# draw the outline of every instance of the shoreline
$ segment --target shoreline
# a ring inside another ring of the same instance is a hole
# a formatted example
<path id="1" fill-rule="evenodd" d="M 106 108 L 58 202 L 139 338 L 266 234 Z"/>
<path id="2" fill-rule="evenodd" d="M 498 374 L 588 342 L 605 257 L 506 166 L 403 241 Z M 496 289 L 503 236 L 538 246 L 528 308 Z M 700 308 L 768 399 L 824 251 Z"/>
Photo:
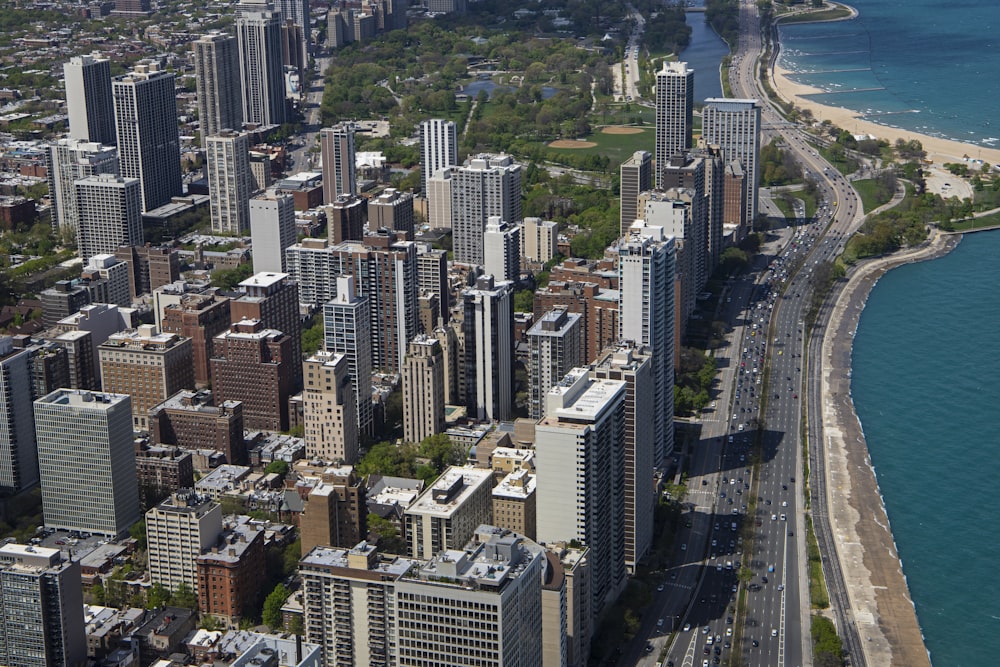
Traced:
<path id="1" fill-rule="evenodd" d="M 931 663 L 895 542 L 861 423 L 855 410 L 851 388 L 851 369 L 854 335 L 870 292 L 885 273 L 900 265 L 938 258 L 952 251 L 962 239 L 962 234 L 946 234 L 934 229 L 932 238 L 919 247 L 862 264 L 848 277 L 847 284 L 836 298 L 823 339 L 820 369 L 823 432 L 830 521 L 851 607 L 850 614 L 861 638 L 867 664 L 930 667 Z"/>
<path id="2" fill-rule="evenodd" d="M 768 74 L 772 86 L 779 98 L 800 108 L 809 110 L 817 121 L 829 120 L 832 124 L 853 134 L 867 134 L 893 143 L 898 139 L 920 141 L 928 159 L 939 165 L 946 162 L 962 162 L 966 159 L 981 159 L 993 165 L 1000 164 L 1000 149 L 937 137 L 910 130 L 888 126 L 863 118 L 860 112 L 845 108 L 821 104 L 805 96 L 826 93 L 821 89 L 796 82 L 790 78 L 796 73 L 780 66 L 780 40 L 775 40 L 778 51 Z M 843 3 L 834 3 L 851 11 L 852 16 L 830 21 L 851 21 L 859 15 L 857 8 Z"/>

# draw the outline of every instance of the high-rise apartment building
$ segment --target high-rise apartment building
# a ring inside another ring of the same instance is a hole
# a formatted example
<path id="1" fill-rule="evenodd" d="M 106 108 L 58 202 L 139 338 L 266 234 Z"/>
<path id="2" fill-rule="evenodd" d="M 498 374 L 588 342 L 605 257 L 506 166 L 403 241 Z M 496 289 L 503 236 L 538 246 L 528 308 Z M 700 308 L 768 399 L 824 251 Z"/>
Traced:
<path id="1" fill-rule="evenodd" d="M 127 263 L 118 259 L 113 254 L 98 254 L 92 256 L 90 260 L 81 273 L 81 279 L 90 283 L 87 288 L 91 290 L 91 302 L 111 304 L 126 308 L 130 307 L 132 302 L 131 279 L 130 267 Z"/>
<path id="2" fill-rule="evenodd" d="M 102 173 L 117 174 L 119 169 L 117 148 L 79 139 L 64 138 L 49 146 L 46 155 L 47 178 L 52 205 L 51 220 L 53 229 L 69 228 L 76 234 L 79 230 L 79 219 L 75 181 Z"/>
<path id="3" fill-rule="evenodd" d="M 242 84 L 241 80 L 238 42 L 234 36 L 221 32 L 212 32 L 192 42 L 192 53 L 194 59 L 200 129 L 203 147 L 208 136 L 221 134 L 223 130 L 239 131 L 242 127 Z"/>
<path id="4" fill-rule="evenodd" d="M 343 547 L 363 541 L 367 536 L 366 527 L 367 513 L 365 477 L 357 474 L 351 465 L 326 468 L 321 475 L 321 481 L 312 488 L 305 501 L 303 512 L 300 517 L 301 543 L 302 553 L 307 553 L 316 546 Z"/>
<path id="5" fill-rule="evenodd" d="M 38 465 L 32 399 L 34 391 L 32 375 L 29 371 L 31 363 L 31 351 L 24 349 L 15 349 L 11 336 L 0 336 L 0 497 L 15 495 L 38 484 Z"/>
<path id="6" fill-rule="evenodd" d="M 428 211 L 428 224 L 433 229 L 447 229 L 452 227 L 452 176 L 457 167 L 446 167 L 426 176 L 425 193 Z"/>
<path id="7" fill-rule="evenodd" d="M 130 396 L 79 390 L 59 389 L 35 401 L 34 408 L 44 518 L 46 527 L 89 532 L 113 538 L 121 537 L 140 517 L 133 437 L 131 401 Z"/>
<path id="8" fill-rule="evenodd" d="M 661 182 L 660 171 L 674 153 L 690 151 L 692 144 L 692 130 L 694 87 L 694 70 L 690 69 L 686 62 L 664 62 L 663 69 L 656 73 L 656 92 L 655 159 L 657 175 L 655 181 L 659 188 Z"/>
<path id="9" fill-rule="evenodd" d="M 452 664 L 501 665 L 541 665 L 542 644 L 541 593 L 545 556 L 541 547 L 528 539 L 490 526 L 482 526 L 471 543 L 440 554 L 403 576 L 395 585 L 396 633 L 400 664 L 424 667 Z"/>
<path id="10" fill-rule="evenodd" d="M 311 31 L 310 4 L 309 0 L 276 0 L 275 8 L 280 13 L 284 23 L 284 33 L 292 33 L 283 40 L 283 62 L 289 66 L 295 66 L 300 70 L 307 66 L 309 54 L 311 50 Z"/>
<path id="11" fill-rule="evenodd" d="M 468 415 L 474 419 L 503 421 L 510 419 L 513 409 L 514 324 L 513 319 L 513 283 L 506 281 L 495 281 L 491 275 L 478 278 L 475 288 L 467 288 L 461 292 L 464 315 L 463 323 L 464 343 L 464 370 L 465 392 Z"/>
<path id="12" fill-rule="evenodd" d="M 136 65 L 131 73 L 115 78 L 112 82 L 121 177 L 139 179 L 142 191 L 142 212 L 150 211 L 170 202 L 172 197 L 182 193 L 178 125 L 174 74 L 160 70 L 156 63 Z"/>
<path id="13" fill-rule="evenodd" d="M 369 201 L 368 208 L 369 229 L 373 230 L 386 229 L 407 234 L 407 240 L 413 240 L 415 229 L 415 220 L 412 194 L 401 192 L 393 188 L 387 188 L 377 197 Z"/>
<path id="14" fill-rule="evenodd" d="M 77 211 L 79 217 L 78 240 L 79 255 L 86 264 L 94 255 L 115 253 L 121 245 L 131 246 L 143 244 L 143 231 L 141 222 L 142 188 L 139 179 L 122 177 L 109 173 L 103 173 L 77 180 L 75 184 Z"/>
<path id="15" fill-rule="evenodd" d="M 480 265 L 484 264 L 483 235 L 489 217 L 496 216 L 509 223 L 518 223 L 522 220 L 521 207 L 521 166 L 514 163 L 510 156 L 482 154 L 466 160 L 465 165 L 451 170 L 451 222 L 455 262 Z"/>
<path id="16" fill-rule="evenodd" d="M 493 500 L 492 523 L 498 527 L 509 530 L 532 539 L 536 532 L 537 512 L 536 491 L 536 478 L 531 469 L 521 468 L 508 473 L 492 491 Z"/>
<path id="17" fill-rule="evenodd" d="M 201 293 L 194 292 L 182 295 L 177 303 L 167 305 L 163 308 L 160 329 L 164 334 L 178 334 L 191 340 L 191 345 L 194 380 L 196 386 L 207 386 L 210 381 L 210 366 L 209 361 L 213 355 L 213 339 L 228 329 L 231 322 L 230 311 L 230 299 L 211 290 Z"/>
<path id="18" fill-rule="evenodd" d="M 568 311 L 564 306 L 549 311 L 542 315 L 527 332 L 527 340 L 530 350 L 528 373 L 530 385 L 529 418 L 537 420 L 544 416 L 545 398 L 551 388 L 561 381 L 571 369 L 582 366 L 585 362 L 583 358 L 583 338 L 582 315 Z"/>
<path id="19" fill-rule="evenodd" d="M 280 273 L 286 271 L 285 249 L 296 243 L 297 236 L 294 203 L 292 196 L 272 190 L 251 199 L 249 203 L 249 214 L 253 253 L 253 265 L 255 273 L 270 272 Z"/>
<path id="20" fill-rule="evenodd" d="M 330 128 L 323 128 L 320 132 L 321 157 L 322 161 L 324 203 L 329 204 L 335 202 L 340 195 L 357 195 L 355 144 L 353 124 L 342 123 Z"/>
<path id="21" fill-rule="evenodd" d="M 592 569 L 591 611 L 595 620 L 614 602 L 625 585 L 624 538 L 624 444 L 626 383 L 622 381 L 591 379 L 587 368 L 575 369 L 547 394 L 546 416 L 535 427 L 535 462 L 537 477 L 537 531 L 539 539 L 547 543 L 579 541 L 590 549 L 589 561 Z"/>
<path id="22" fill-rule="evenodd" d="M 426 197 L 427 189 L 427 179 L 441 169 L 458 165 L 458 159 L 456 125 L 454 122 L 441 119 L 430 119 L 420 123 L 421 143 L 421 189 Z"/>
<path id="23" fill-rule="evenodd" d="M 219 234 L 242 235 L 251 228 L 250 215 L 251 180 L 249 164 L 249 153 L 250 143 L 248 134 L 222 130 L 220 134 L 206 136 L 203 142 L 205 147 L 209 190 L 212 231 Z"/>
<path id="24" fill-rule="evenodd" d="M 244 617 L 255 615 L 260 606 L 263 592 L 260 583 L 261 572 L 266 570 L 265 553 L 265 530 L 261 525 L 247 524 L 237 524 L 222 534 L 215 545 L 195 559 L 198 580 L 197 593 L 200 612 L 220 620 L 224 626 L 236 629 Z M 262 662 L 266 658 L 265 654 L 260 656 Z"/>
<path id="25" fill-rule="evenodd" d="M 640 199 L 643 209 L 642 222 L 647 226 L 663 228 L 665 234 L 674 238 L 675 261 L 674 266 L 674 279 L 676 316 L 674 329 L 675 337 L 673 348 L 676 362 L 680 347 L 680 341 L 688 319 L 695 309 L 697 295 L 700 290 L 699 275 L 702 264 L 704 245 L 703 228 L 695 229 L 692 210 L 696 204 L 700 210 L 702 202 L 695 199 L 694 193 L 686 189 L 671 189 L 667 191 L 651 191 L 643 194 Z"/>
<path id="26" fill-rule="evenodd" d="M 691 248 L 692 262 L 691 269 L 693 273 L 695 292 L 700 292 L 706 284 L 713 268 L 710 255 L 710 243 L 713 207 L 709 195 L 713 174 L 709 172 L 713 167 L 709 153 L 700 154 L 678 154 L 672 157 L 662 169 L 663 189 L 667 196 L 685 202 L 689 211 L 690 222 L 689 229 L 683 236 L 686 246 Z M 681 236 L 677 231 L 668 231 L 670 235 Z"/>
<path id="27" fill-rule="evenodd" d="M 190 339 L 171 333 L 158 333 L 153 325 L 145 324 L 136 329 L 113 334 L 98 347 L 103 389 L 110 392 L 130 395 L 133 414 L 133 429 L 139 431 L 148 430 L 148 411 L 182 389 L 193 389 L 194 383 L 192 348 Z"/>
<path id="28" fill-rule="evenodd" d="M 132 276 L 130 280 L 133 295 L 151 294 L 158 288 L 180 280 L 180 256 L 176 248 L 169 246 L 153 246 L 149 244 L 138 246 L 121 246 L 114 252 L 117 258 L 129 264 Z"/>
<path id="29" fill-rule="evenodd" d="M 147 545 L 150 578 L 154 584 L 158 583 L 172 592 L 177 591 L 181 584 L 186 584 L 191 592 L 198 591 L 196 558 L 214 545 L 223 529 L 221 505 L 207 496 L 199 496 L 193 490 L 185 489 L 173 494 L 145 514 Z"/>
<path id="30" fill-rule="evenodd" d="M 650 190 L 653 186 L 652 171 L 652 155 L 646 151 L 636 151 L 630 158 L 620 165 L 620 212 L 621 236 L 626 235 L 629 228 L 641 214 L 638 207 L 638 198 L 640 193 Z M 658 170 L 662 168 L 661 164 L 657 163 Z"/>
<path id="31" fill-rule="evenodd" d="M 642 348 L 626 342 L 608 350 L 591 368 L 591 378 L 626 381 L 624 448 L 624 558 L 626 567 L 632 572 L 647 554 L 652 546 L 656 492 L 653 486 L 653 432 L 650 417 L 653 411 L 653 386 L 650 355 Z"/>
<path id="32" fill-rule="evenodd" d="M 363 240 L 367 218 L 368 199 L 358 196 L 344 194 L 338 196 L 335 201 L 325 207 L 327 219 L 327 236 L 331 243 L 339 243 L 350 240 Z"/>
<path id="33" fill-rule="evenodd" d="M 337 296 L 323 306 L 324 328 L 324 347 L 327 352 L 343 354 L 347 359 L 351 382 L 354 389 L 357 408 L 357 425 L 359 434 L 368 436 L 373 435 L 372 385 L 371 322 L 367 297 L 357 295 L 354 278 L 349 275 L 336 278 Z"/>
<path id="34" fill-rule="evenodd" d="M 703 112 L 702 131 L 704 143 L 717 146 L 725 163 L 738 162 L 743 172 L 743 198 L 746 203 L 746 218 L 741 224 L 745 231 L 740 236 L 752 229 L 757 216 L 758 206 L 760 137 L 761 129 L 761 107 L 757 99 L 745 99 L 710 98 L 705 100 Z"/>
<path id="35" fill-rule="evenodd" d="M 555 257 L 558 253 L 558 224 L 553 221 L 545 221 L 535 217 L 528 217 L 523 220 L 521 227 L 521 254 L 528 262 L 546 263 Z"/>
<path id="36" fill-rule="evenodd" d="M 410 544 L 410 555 L 415 558 L 430 559 L 445 550 L 461 549 L 473 536 L 478 526 L 491 523 L 493 476 L 492 470 L 479 468 L 451 466 L 412 503 L 404 512 Z"/>
<path id="37" fill-rule="evenodd" d="M 288 120 L 282 66 L 281 15 L 268 5 L 261 4 L 256 6 L 246 5 L 236 19 L 236 35 L 238 42 L 242 95 L 243 121 L 258 126 L 280 125 Z"/>
<path id="38" fill-rule="evenodd" d="M 318 351 L 304 362 L 302 402 L 306 454 L 308 458 L 332 462 L 355 463 L 359 455 L 360 441 L 358 435 L 356 398 L 350 374 L 349 361 L 345 355 L 324 351 Z"/>
<path id="39" fill-rule="evenodd" d="M 440 345 L 437 339 L 420 334 L 410 341 L 403 371 L 403 413 L 404 439 L 409 442 L 418 443 L 427 437 L 445 431 L 445 413 L 444 360 Z"/>
<path id="40" fill-rule="evenodd" d="M 244 421 L 247 428 L 274 431 L 288 430 L 288 399 L 294 392 L 292 384 L 296 375 L 301 379 L 301 362 L 297 374 L 293 372 L 293 347 L 290 334 L 265 327 L 261 321 L 243 319 L 231 325 L 230 330 L 217 336 L 213 345 L 214 356 L 211 360 L 213 393 L 216 401 L 239 401 L 243 403 Z"/>
<path id="41" fill-rule="evenodd" d="M 659 467 L 673 450 L 674 318 L 674 241 L 660 228 L 635 223 L 629 234 L 619 245 L 620 317 L 620 338 L 648 347 L 652 357 L 652 370 L 654 386 L 654 404 L 652 414 L 654 433 L 654 466 Z"/>
<path id="42" fill-rule="evenodd" d="M 73 140 L 108 145 L 112 145 L 116 142 L 114 107 L 112 99 L 111 71 L 109 60 L 97 53 L 71 58 L 63 67 L 69 123 L 69 138 Z"/>
<path id="43" fill-rule="evenodd" d="M 231 318 L 234 323 L 244 319 L 259 320 L 264 328 L 274 329 L 287 335 L 289 339 L 291 357 L 284 360 L 292 365 L 289 369 L 291 385 L 294 392 L 301 387 L 302 358 L 301 345 L 301 320 L 299 313 L 298 285 L 287 274 L 278 272 L 258 273 L 243 281 L 238 285 L 244 295 L 230 302 Z"/>
<path id="44" fill-rule="evenodd" d="M 248 462 L 244 437 L 243 403 L 237 400 L 214 400 L 211 392 L 182 390 L 150 410 L 149 417 L 150 438 L 153 443 L 177 447 L 186 450 L 213 450 L 219 453 L 227 464 L 244 465 Z"/>
<path id="45" fill-rule="evenodd" d="M 80 560 L 63 559 L 60 549 L 14 544 L 6 544 L 0 548 L 0 664 L 11 667 L 81 667 L 87 664 L 87 639 L 84 618 Z"/>
<path id="46" fill-rule="evenodd" d="M 484 259 L 483 264 L 485 274 L 494 276 L 497 281 L 512 281 L 516 283 L 520 280 L 520 226 L 503 221 L 498 217 L 492 216 L 488 219 L 482 239 L 482 243 Z"/>

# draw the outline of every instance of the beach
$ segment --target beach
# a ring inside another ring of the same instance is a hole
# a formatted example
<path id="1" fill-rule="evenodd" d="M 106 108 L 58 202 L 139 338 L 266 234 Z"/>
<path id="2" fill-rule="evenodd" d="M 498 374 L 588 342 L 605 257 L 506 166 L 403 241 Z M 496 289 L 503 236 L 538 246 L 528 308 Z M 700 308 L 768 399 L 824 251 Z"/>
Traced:
<path id="1" fill-rule="evenodd" d="M 886 126 L 860 118 L 859 114 L 851 109 L 822 105 L 803 96 L 813 94 L 822 94 L 824 91 L 814 87 L 798 83 L 789 78 L 790 72 L 776 63 L 773 67 L 771 79 L 774 89 L 782 99 L 802 109 L 808 109 L 818 121 L 828 120 L 834 125 L 857 135 L 865 134 L 888 140 L 892 144 L 898 139 L 920 141 L 927 154 L 927 158 L 937 164 L 963 162 L 965 158 L 981 159 L 993 165 L 1000 164 L 1000 149 L 993 149 L 930 136 L 903 129 Z"/>

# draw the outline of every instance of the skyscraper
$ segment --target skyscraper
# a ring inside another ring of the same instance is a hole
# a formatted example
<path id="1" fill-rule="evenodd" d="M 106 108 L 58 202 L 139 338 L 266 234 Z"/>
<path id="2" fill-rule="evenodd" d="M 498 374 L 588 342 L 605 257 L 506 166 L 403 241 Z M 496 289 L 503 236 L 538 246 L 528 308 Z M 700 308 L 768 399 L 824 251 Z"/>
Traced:
<path id="1" fill-rule="evenodd" d="M 71 139 L 107 145 L 112 145 L 116 142 L 114 108 L 112 99 L 111 73 L 109 60 L 95 53 L 71 58 L 64 66 L 64 72 L 67 107 L 70 122 L 69 135 Z"/>
<path id="2" fill-rule="evenodd" d="M 393 188 L 387 188 L 377 197 L 368 201 L 369 230 L 387 229 L 407 233 L 407 240 L 412 240 L 415 229 L 415 220 L 412 194 L 401 192 Z"/>
<path id="3" fill-rule="evenodd" d="M 250 212 L 251 180 L 249 164 L 249 135 L 224 129 L 221 134 L 205 136 L 206 155 L 210 201 L 212 228 L 214 233 L 241 235 L 250 229 Z"/>
<path id="4" fill-rule="evenodd" d="M 440 344 L 437 339 L 420 334 L 410 341 L 403 371 L 403 407 L 404 439 L 409 442 L 420 443 L 424 438 L 445 431 L 445 409 L 444 360 Z"/>
<path id="5" fill-rule="evenodd" d="M 64 560 L 61 550 L 15 544 L 6 544 L 0 548 L 0 664 L 11 667 L 79 667 L 87 663 L 87 645 L 84 618 L 80 561 Z"/>
<path id="6" fill-rule="evenodd" d="M 125 178 L 138 178 L 141 184 L 143 213 L 170 202 L 171 198 L 182 193 L 178 125 L 174 74 L 160 70 L 156 63 L 136 64 L 134 71 L 114 79 L 112 83 L 121 175 Z"/>
<path id="7" fill-rule="evenodd" d="M 253 253 L 253 265 L 255 273 L 268 272 L 286 272 L 285 250 L 296 242 L 297 235 L 293 197 L 273 190 L 254 197 L 249 203 L 249 214 Z"/>
<path id="8" fill-rule="evenodd" d="M 244 319 L 259 320 L 264 328 L 274 329 L 288 335 L 291 347 L 291 358 L 285 360 L 289 363 L 288 371 L 291 377 L 292 389 L 296 392 L 301 386 L 302 361 L 301 342 L 301 320 L 299 313 L 298 285 L 287 274 L 275 272 L 258 273 L 238 284 L 244 295 L 230 302 L 231 319 L 234 323 Z"/>
<path id="9" fill-rule="evenodd" d="M 427 196 L 427 178 L 434 175 L 438 170 L 459 164 L 458 159 L 456 126 L 454 122 L 441 119 L 430 119 L 420 123 L 421 143 L 421 191 Z"/>
<path id="10" fill-rule="evenodd" d="M 308 61 L 308 55 L 311 49 L 310 0 L 276 0 L 275 7 L 285 22 L 289 22 L 301 35 L 301 40 L 291 40 L 299 43 L 300 51 L 294 58 L 289 58 L 284 61 L 289 65 L 298 60 L 305 65 Z"/>
<path id="11" fill-rule="evenodd" d="M 106 146 L 90 141 L 64 138 L 49 146 L 46 155 L 47 178 L 52 206 L 51 220 L 53 229 L 69 228 L 76 234 L 79 230 L 79 216 L 76 199 L 75 181 L 101 173 L 118 174 L 119 168 L 118 152 L 114 146 Z"/>
<path id="12" fill-rule="evenodd" d="M 657 174 L 655 181 L 659 188 L 661 182 L 660 171 L 673 154 L 690 150 L 692 143 L 692 130 L 694 83 L 694 70 L 689 69 L 686 62 L 665 62 L 662 70 L 656 74 L 656 116 L 655 159 Z"/>
<path id="13" fill-rule="evenodd" d="M 483 154 L 467 160 L 464 166 L 451 170 L 451 211 L 455 262 L 482 265 L 484 261 L 482 237 L 489 217 L 496 216 L 509 223 L 518 223 L 522 220 L 521 207 L 521 166 L 514 163 L 510 156 Z"/>
<path id="14" fill-rule="evenodd" d="M 591 379 L 587 368 L 576 368 L 546 395 L 545 417 L 535 426 L 535 453 L 538 539 L 546 543 L 579 541 L 590 549 L 589 561 L 592 568 L 592 615 L 597 620 L 615 599 L 625 585 L 624 540 L 624 448 L 626 382 L 614 380 Z"/>
<path id="15" fill-rule="evenodd" d="M 583 341 L 582 316 L 577 313 L 570 313 L 564 306 L 545 313 L 527 332 L 527 338 L 530 350 L 529 365 L 530 398 L 529 417 L 536 420 L 544 416 L 545 404 L 545 396 L 572 368 L 579 367 L 585 363 L 583 356 Z"/>
<path id="16" fill-rule="evenodd" d="M 370 317 L 367 297 L 357 297 L 355 290 L 355 279 L 350 275 L 337 278 L 337 296 L 323 306 L 324 320 L 324 345 L 327 352 L 338 353 L 346 356 L 356 397 L 358 433 L 372 436 L 374 428 L 371 395 L 372 388 L 371 379 L 372 366 Z"/>
<path id="17" fill-rule="evenodd" d="M 32 401 L 33 387 L 29 368 L 31 353 L 25 349 L 15 349 L 10 336 L 0 336 L 0 496 L 14 495 L 38 483 L 38 465 Z"/>
<path id="18" fill-rule="evenodd" d="M 212 32 L 199 38 L 192 43 L 197 90 L 200 130 L 203 147 L 208 136 L 220 134 L 224 129 L 239 131 L 242 127 L 242 87 L 240 75 L 238 41 L 231 35 L 220 32 Z"/>
<path id="19" fill-rule="evenodd" d="M 281 32 L 281 14 L 262 4 L 253 7 L 245 6 L 236 20 L 236 32 L 239 46 L 243 115 L 244 122 L 260 126 L 277 125 L 287 122 L 287 114 L 282 65 Z"/>
<path id="20" fill-rule="evenodd" d="M 140 517 L 140 509 L 133 439 L 131 400 L 130 396 L 81 390 L 59 389 L 35 401 L 34 406 L 44 520 L 46 527 L 89 532 L 113 538 L 121 537 Z"/>
<path id="21" fill-rule="evenodd" d="M 557 246 L 558 240 L 558 224 L 553 221 L 544 221 L 536 217 L 526 217 L 521 226 L 521 255 L 529 262 L 547 263 L 558 254 Z"/>
<path id="22" fill-rule="evenodd" d="M 474 536 L 477 527 L 490 522 L 492 513 L 492 490 L 494 482 L 492 470 L 467 466 L 450 466 L 412 503 L 405 509 L 404 516 L 407 527 L 406 533 L 410 544 L 410 555 L 416 558 L 430 559 L 442 551 L 460 549 Z"/>
<path id="23" fill-rule="evenodd" d="M 703 112 L 703 139 L 706 144 L 718 146 L 725 163 L 739 162 L 743 172 L 744 198 L 746 202 L 746 219 L 742 221 L 743 231 L 740 236 L 752 229 L 757 216 L 758 206 L 760 134 L 761 128 L 761 108 L 759 102 L 753 99 L 734 99 L 710 98 L 705 100 Z"/>
<path id="24" fill-rule="evenodd" d="M 637 204 L 639 194 L 651 189 L 653 184 L 651 154 L 646 151 L 636 151 L 630 158 L 620 165 L 620 214 L 621 236 L 626 235 L 629 228 L 637 218 L 642 216 Z M 661 169 L 662 165 L 658 161 L 657 170 Z"/>
<path id="25" fill-rule="evenodd" d="M 464 311 L 463 329 L 464 337 L 464 375 L 466 390 L 467 413 L 472 419 L 501 421 L 510 419 L 513 408 L 513 370 L 514 352 L 513 283 L 506 281 L 495 281 L 492 276 L 481 276 L 474 287 L 466 288 L 461 294 Z"/>
<path id="26" fill-rule="evenodd" d="M 122 177 L 112 174 L 98 174 L 75 181 L 76 200 L 79 219 L 78 246 L 80 256 L 86 264 L 96 254 L 114 254 L 120 246 L 143 245 L 143 233 L 141 221 L 142 189 L 140 179 Z"/>
<path id="27" fill-rule="evenodd" d="M 304 435 L 307 456 L 329 462 L 341 462 L 352 464 L 358 459 L 360 446 L 357 424 L 357 403 L 350 375 L 349 361 L 345 355 L 320 350 L 304 361 L 303 409 Z"/>
<path id="28" fill-rule="evenodd" d="M 355 147 L 353 127 L 347 123 L 342 123 L 330 128 L 323 128 L 320 133 L 324 199 L 324 203 L 330 204 L 336 201 L 339 195 L 357 195 Z"/>
<path id="29" fill-rule="evenodd" d="M 517 283 L 520 279 L 520 258 L 521 254 L 520 229 L 518 225 L 507 222 L 496 216 L 491 216 L 488 220 L 483 234 L 482 243 L 484 259 L 483 264 L 485 273 L 493 276 L 499 281 L 505 280 Z"/>
<path id="30" fill-rule="evenodd" d="M 183 489 L 171 495 L 145 514 L 148 561 L 151 581 L 175 593 L 182 584 L 186 584 L 191 592 L 198 590 L 196 558 L 215 545 L 223 529 L 221 505 L 211 499 L 208 495 L 200 496 L 190 489 Z"/>
<path id="31" fill-rule="evenodd" d="M 673 449 L 674 309 L 674 239 L 666 235 L 662 227 L 651 227 L 637 222 L 630 230 L 629 235 L 620 243 L 619 248 L 620 338 L 648 347 L 652 355 L 654 466 L 661 466 Z"/>

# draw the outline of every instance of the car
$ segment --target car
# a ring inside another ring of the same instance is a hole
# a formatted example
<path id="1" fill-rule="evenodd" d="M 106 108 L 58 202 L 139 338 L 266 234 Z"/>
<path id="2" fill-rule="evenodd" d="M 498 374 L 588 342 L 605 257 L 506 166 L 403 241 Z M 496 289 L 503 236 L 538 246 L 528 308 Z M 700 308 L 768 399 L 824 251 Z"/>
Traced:
<path id="1" fill-rule="evenodd" d="M 688 550 L 687 549 L 687 544 L 685 543 L 684 542 L 681 546 L 681 550 L 684 551 Z"/>
<path id="2" fill-rule="evenodd" d="M 776 514 L 772 514 L 771 516 L 771 520 L 774 521 L 778 520 L 777 519 L 777 515 Z"/>
<path id="3" fill-rule="evenodd" d="M 793 537 L 794 536 L 794 532 L 790 530 L 789 532 L 788 530 L 788 535 L 789 537 Z"/>
<path id="4" fill-rule="evenodd" d="M 771 636 L 773 637 L 777 637 L 778 633 L 777 629 L 773 629 L 773 627 L 771 631 Z"/>
<path id="5" fill-rule="evenodd" d="M 787 501 L 783 501 L 782 503 L 782 507 L 787 507 L 788 505 Z"/>
<path id="6" fill-rule="evenodd" d="M 710 646 L 714 644 L 714 639 L 712 635 L 708 635 L 707 639 L 706 640 L 707 645 Z"/>
<path id="7" fill-rule="evenodd" d="M 794 476 L 789 478 L 791 483 L 795 483 L 795 477 Z"/>
<path id="8" fill-rule="evenodd" d="M 762 578 L 762 582 L 765 584 L 769 583 L 768 582 L 768 577 L 764 576 Z"/>
<path id="9" fill-rule="evenodd" d="M 678 576 L 677 573 L 678 572 L 671 572 L 670 577 L 671 580 L 676 580 Z"/>
<path id="10" fill-rule="evenodd" d="M 65 541 L 61 540 L 56 540 L 55 543 L 57 545 L 65 545 Z"/>
<path id="11" fill-rule="evenodd" d="M 784 513 L 780 515 L 780 517 L 782 521 L 786 521 L 786 513 L 785 515 Z"/>
<path id="12" fill-rule="evenodd" d="M 657 627 L 658 627 L 662 628 L 665 622 L 665 619 L 663 618 L 659 618 L 657 622 Z"/>
<path id="13" fill-rule="evenodd" d="M 653 645 L 651 644 L 647 644 L 645 648 L 645 651 L 648 653 L 652 653 L 654 649 Z"/>
<path id="14" fill-rule="evenodd" d="M 777 588 L 778 588 L 778 591 L 782 591 L 784 590 L 784 586 L 783 584 L 779 584 Z"/>
<path id="15" fill-rule="evenodd" d="M 732 628 L 727 627 L 726 630 L 726 635 L 727 637 L 731 637 L 732 635 Z"/>
<path id="16" fill-rule="evenodd" d="M 732 625 L 734 620 L 732 616 L 728 616 L 726 620 L 727 625 Z"/>
<path id="17" fill-rule="evenodd" d="M 691 625 L 690 623 L 686 623 L 683 628 L 683 632 L 687 632 L 691 630 Z"/>
<path id="18" fill-rule="evenodd" d="M 703 634 L 707 635 L 710 631 L 710 626 L 707 625 L 702 628 L 702 634 Z"/>
<path id="19" fill-rule="evenodd" d="M 664 586 L 665 585 L 661 584 L 656 587 L 657 592 L 661 592 L 664 590 Z M 662 618 L 661 621 L 662 623 Z"/>
<path id="20" fill-rule="evenodd" d="M 759 641 L 757 640 L 753 640 L 752 643 L 752 645 L 754 648 L 759 647 Z"/>

